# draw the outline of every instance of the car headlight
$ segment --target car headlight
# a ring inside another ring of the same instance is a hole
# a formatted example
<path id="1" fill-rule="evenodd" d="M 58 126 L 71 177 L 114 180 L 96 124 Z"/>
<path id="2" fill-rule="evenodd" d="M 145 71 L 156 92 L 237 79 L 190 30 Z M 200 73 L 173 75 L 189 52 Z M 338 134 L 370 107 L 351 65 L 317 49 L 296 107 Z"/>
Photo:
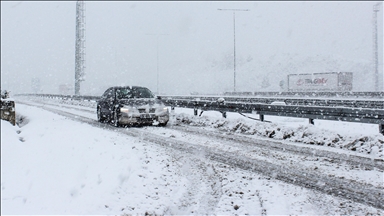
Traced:
<path id="1" fill-rule="evenodd" d="M 168 107 L 160 107 L 156 108 L 156 113 L 157 115 L 162 114 L 164 114 L 169 112 Z"/>

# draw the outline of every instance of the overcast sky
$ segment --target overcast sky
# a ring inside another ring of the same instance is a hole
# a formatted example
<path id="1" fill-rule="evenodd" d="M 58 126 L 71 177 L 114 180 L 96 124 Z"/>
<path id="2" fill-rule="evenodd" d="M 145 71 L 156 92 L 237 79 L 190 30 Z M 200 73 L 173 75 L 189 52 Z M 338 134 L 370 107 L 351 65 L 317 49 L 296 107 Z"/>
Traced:
<path id="1" fill-rule="evenodd" d="M 157 73 L 159 73 L 159 85 L 160 93 L 169 94 L 188 94 L 192 92 L 216 93 L 233 90 L 234 71 L 233 66 L 234 36 L 233 13 L 229 11 L 221 11 L 217 9 L 248 9 L 249 11 L 236 12 L 236 83 L 238 91 L 260 91 L 262 79 L 267 78 L 271 85 L 270 90 L 278 89 L 278 83 L 290 73 L 312 73 L 336 71 L 345 71 L 354 72 L 354 82 L 363 82 L 357 84 L 355 90 L 360 91 L 370 90 L 374 77 L 372 68 L 373 50 L 373 7 L 377 2 L 364 1 L 320 2 L 315 1 L 275 2 L 246 1 L 242 2 L 221 1 L 175 1 L 137 2 L 133 1 L 101 2 L 86 1 L 86 79 L 81 84 L 81 93 L 99 95 L 108 87 L 116 85 L 144 85 L 153 91 L 157 91 Z M 73 88 L 74 84 L 75 55 L 76 1 L 29 2 L 1 1 L 1 88 L 17 93 L 33 93 L 32 79 L 40 79 L 40 93 L 59 93 L 59 85 L 66 84 Z M 382 75 L 383 25 L 382 5 L 378 14 L 381 61 L 380 71 Z M 167 34 L 158 36 L 158 43 L 154 34 Z M 158 44 L 158 56 L 156 49 Z"/>

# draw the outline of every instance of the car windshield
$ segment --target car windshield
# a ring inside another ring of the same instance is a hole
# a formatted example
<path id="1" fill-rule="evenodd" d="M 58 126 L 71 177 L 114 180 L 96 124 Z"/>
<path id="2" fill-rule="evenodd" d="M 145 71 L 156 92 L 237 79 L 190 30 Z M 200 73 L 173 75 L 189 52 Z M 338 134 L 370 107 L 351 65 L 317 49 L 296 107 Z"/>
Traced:
<path id="1" fill-rule="evenodd" d="M 124 99 L 141 98 L 154 98 L 154 96 L 150 90 L 145 88 L 121 88 L 116 90 L 116 95 L 118 99 Z"/>

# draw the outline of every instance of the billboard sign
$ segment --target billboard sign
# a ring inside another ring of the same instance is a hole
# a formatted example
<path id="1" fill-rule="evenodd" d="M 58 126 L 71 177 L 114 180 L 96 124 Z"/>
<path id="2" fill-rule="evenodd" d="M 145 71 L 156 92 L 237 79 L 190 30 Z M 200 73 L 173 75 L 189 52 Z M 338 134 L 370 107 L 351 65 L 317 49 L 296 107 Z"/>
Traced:
<path id="1" fill-rule="evenodd" d="M 351 85 L 352 77 L 349 81 L 344 79 L 341 85 L 339 78 L 347 75 L 344 73 L 331 72 L 333 73 L 324 73 L 302 74 L 292 74 L 288 75 L 288 80 L 289 90 L 294 91 L 306 91 L 310 90 L 331 91 L 337 91 L 342 90 L 340 86 Z M 347 81 L 348 83 L 344 83 Z"/>

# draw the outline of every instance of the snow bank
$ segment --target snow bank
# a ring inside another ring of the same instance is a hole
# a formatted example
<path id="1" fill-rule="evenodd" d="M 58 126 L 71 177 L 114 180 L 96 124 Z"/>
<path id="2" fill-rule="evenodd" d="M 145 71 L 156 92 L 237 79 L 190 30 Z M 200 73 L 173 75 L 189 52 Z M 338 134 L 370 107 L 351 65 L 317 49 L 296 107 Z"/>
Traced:
<path id="1" fill-rule="evenodd" d="M 359 134 L 355 133 L 340 133 L 336 131 L 323 129 L 311 124 L 289 124 L 287 125 L 276 123 L 263 122 L 254 120 L 250 120 L 243 117 L 235 118 L 230 118 L 214 117 L 211 113 L 206 116 L 196 116 L 183 113 L 176 113 L 176 120 L 178 123 L 196 126 L 210 127 L 222 131 L 238 133 L 238 134 L 251 135 L 278 140 L 303 143 L 313 145 L 329 146 L 335 148 L 348 150 L 366 154 L 384 159 L 383 148 L 384 140 L 384 136 L 378 133 L 363 133 Z M 332 124 L 332 121 L 326 121 L 331 124 Z"/>

